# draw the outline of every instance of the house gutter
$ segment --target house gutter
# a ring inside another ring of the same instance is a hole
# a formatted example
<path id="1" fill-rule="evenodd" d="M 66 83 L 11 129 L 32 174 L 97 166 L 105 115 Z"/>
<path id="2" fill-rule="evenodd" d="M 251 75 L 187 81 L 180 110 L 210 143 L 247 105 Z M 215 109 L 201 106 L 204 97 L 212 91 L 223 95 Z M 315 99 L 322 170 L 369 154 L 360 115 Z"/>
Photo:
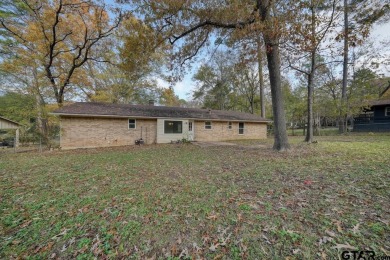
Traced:
<path id="1" fill-rule="evenodd" d="M 158 117 L 138 116 L 130 116 L 112 115 L 108 115 L 88 114 L 80 114 L 60 113 L 49 113 L 49 114 L 58 116 L 71 117 L 81 117 L 85 118 L 87 117 L 108 118 L 132 118 L 143 119 L 141 118 L 150 119 L 179 119 L 203 121 L 219 121 L 240 122 L 245 122 L 266 123 L 270 123 L 273 121 L 269 120 L 255 120 L 243 119 L 239 120 L 235 119 L 222 119 L 202 118 L 185 118 L 165 117 Z"/>

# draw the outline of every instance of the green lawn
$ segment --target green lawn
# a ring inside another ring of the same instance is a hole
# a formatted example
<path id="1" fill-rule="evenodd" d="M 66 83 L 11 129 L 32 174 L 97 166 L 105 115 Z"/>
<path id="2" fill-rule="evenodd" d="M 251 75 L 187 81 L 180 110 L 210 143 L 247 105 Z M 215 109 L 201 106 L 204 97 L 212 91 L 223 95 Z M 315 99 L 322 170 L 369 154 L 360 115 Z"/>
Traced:
<path id="1" fill-rule="evenodd" d="M 315 135 L 322 136 L 336 135 L 339 133 L 339 129 L 334 127 L 330 127 L 326 128 L 319 128 L 318 132 L 313 131 Z M 304 134 L 305 133 L 303 128 L 295 129 L 290 128 L 287 130 L 288 134 L 288 135 L 295 136 L 303 136 Z"/>
<path id="2" fill-rule="evenodd" d="M 287 153 L 277 153 L 272 150 L 272 140 L 258 141 L 237 141 L 237 146 L 203 148 L 190 144 L 159 145 L 40 153 L 0 154 L 0 258 L 6 259 L 19 257 L 33 259 L 52 258 L 66 258 L 89 259 L 93 258 L 174 259 L 203 257 L 209 259 L 324 259 L 339 258 L 343 250 L 374 250 L 377 256 L 390 254 L 389 222 L 390 210 L 390 135 L 317 136 L 318 143 L 310 145 L 301 142 L 303 137 L 291 137 L 292 151 Z"/>

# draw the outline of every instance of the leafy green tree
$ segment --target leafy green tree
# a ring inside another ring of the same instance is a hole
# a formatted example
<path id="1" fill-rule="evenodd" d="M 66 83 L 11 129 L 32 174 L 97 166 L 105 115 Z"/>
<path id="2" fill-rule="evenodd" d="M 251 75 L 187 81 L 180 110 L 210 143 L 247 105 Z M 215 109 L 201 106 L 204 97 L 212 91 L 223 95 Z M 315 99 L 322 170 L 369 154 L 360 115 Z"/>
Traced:
<path id="1" fill-rule="evenodd" d="M 258 76 L 255 62 L 248 61 L 228 51 L 226 52 L 216 52 L 211 62 L 207 64 L 203 64 L 194 75 L 193 80 L 197 83 L 197 87 L 193 94 L 193 98 L 202 102 L 202 106 L 206 108 L 225 110 L 234 110 L 252 113 L 255 113 L 256 107 L 260 100 L 259 95 L 259 91 Z"/>
<path id="2" fill-rule="evenodd" d="M 227 53 L 221 52 L 217 52 L 215 55 L 213 60 L 208 64 L 202 65 L 194 75 L 193 78 L 197 85 L 197 89 L 193 92 L 193 97 L 195 100 L 199 100 L 203 102 L 203 107 L 224 110 L 234 109 L 228 96 L 234 92 L 232 81 L 233 79 L 233 59 Z"/>
<path id="3" fill-rule="evenodd" d="M 25 16 L 27 8 L 22 0 L 4 0 L 0 2 L 0 23 L 6 19 L 11 20 L 15 23 L 22 25 L 26 25 L 21 18 L 24 14 Z M 1 58 L 8 58 L 14 54 L 11 50 L 17 43 L 14 38 L 11 32 L 5 30 L 0 27 L 0 46 L 2 46 L 0 49 Z"/>
<path id="4" fill-rule="evenodd" d="M 105 50 L 106 59 L 111 62 L 99 63 L 87 61 L 87 74 L 90 79 L 87 85 L 83 86 L 79 83 L 79 87 L 88 100 L 93 101 L 119 103 L 148 104 L 148 100 L 152 99 L 158 101 L 163 90 L 158 87 L 154 78 L 162 77 L 162 71 L 166 66 L 167 54 L 167 50 L 166 46 L 157 33 L 149 26 L 142 21 L 129 14 L 124 19 L 115 34 L 101 42 L 99 46 Z"/>
<path id="5" fill-rule="evenodd" d="M 306 107 L 306 101 L 305 103 L 306 98 L 305 87 L 301 86 L 292 89 L 288 81 L 284 81 L 283 86 L 284 91 L 284 95 L 286 99 L 285 107 L 286 111 L 286 115 L 287 121 L 292 129 L 294 135 L 295 135 L 294 131 L 297 126 L 301 127 L 305 125 L 307 112 Z"/>
<path id="6" fill-rule="evenodd" d="M 161 89 L 161 93 L 159 101 L 160 104 L 166 106 L 180 106 L 183 104 L 181 99 L 180 101 L 179 97 L 174 93 L 174 91 L 172 87 L 167 88 Z"/>
<path id="7" fill-rule="evenodd" d="M 342 93 L 340 110 L 339 133 L 345 133 L 347 129 L 346 127 L 348 111 L 348 99 L 347 95 L 348 75 L 350 59 L 349 54 L 349 47 L 352 46 L 361 45 L 368 36 L 372 27 L 372 25 L 384 18 L 388 18 L 390 14 L 390 6 L 388 2 L 384 1 L 356 0 L 343 0 L 343 9 L 344 19 L 343 30 L 336 38 L 336 40 L 343 40 L 343 66 L 342 89 Z"/>
<path id="8" fill-rule="evenodd" d="M 229 108 L 229 101 L 228 96 L 231 91 L 231 85 L 226 80 L 215 73 L 214 68 L 209 65 L 202 65 L 193 77 L 193 81 L 197 82 L 198 88 L 194 92 L 192 97 L 196 100 L 201 100 L 205 108 L 219 109 L 221 110 Z"/>
<path id="9" fill-rule="evenodd" d="M 260 114 L 265 112 L 265 107 L 263 111 L 263 106 L 262 97 L 262 93 L 258 90 L 262 87 L 258 83 L 259 76 L 258 75 L 258 69 L 259 68 L 255 69 L 255 63 L 243 61 L 242 60 L 234 66 L 233 81 L 234 88 L 236 92 L 235 94 L 239 101 L 238 106 L 238 110 L 254 114 L 256 110 L 256 104 L 260 103 Z M 260 94 L 259 96 L 256 94 Z"/>
<path id="10" fill-rule="evenodd" d="M 23 94 L 15 92 L 7 92 L 3 95 L 0 95 L 0 116 L 4 117 L 17 122 L 23 126 L 20 129 L 20 141 L 23 142 L 27 140 L 31 141 L 31 137 L 33 140 L 38 137 L 40 132 L 38 126 L 36 119 L 37 114 L 36 113 L 35 100 L 33 96 L 27 94 Z"/>
<path id="11" fill-rule="evenodd" d="M 21 94 L 14 92 L 6 92 L 4 95 L 0 96 L 0 115 L 20 123 L 23 125 L 27 125 L 30 123 L 30 119 L 36 117 L 35 110 L 35 100 L 31 95 Z"/>
<path id="12" fill-rule="evenodd" d="M 296 22 L 292 24 L 292 27 L 295 32 L 291 37 L 292 47 L 289 48 L 293 56 L 298 56 L 295 61 L 302 64 L 294 65 L 289 61 L 291 68 L 303 74 L 307 79 L 307 124 L 307 128 L 305 141 L 309 143 L 313 142 L 313 135 L 314 117 L 313 112 L 314 88 L 317 70 L 322 66 L 324 66 L 324 60 L 319 56 L 320 46 L 325 39 L 327 35 L 331 30 L 334 25 L 334 21 L 336 8 L 336 0 L 312 0 L 308 1 L 301 1 L 301 12 Z M 305 58 L 303 62 L 301 61 L 302 57 Z"/>
<path id="13" fill-rule="evenodd" d="M 381 80 L 379 76 L 373 71 L 369 69 L 365 68 L 361 68 L 354 73 L 353 79 L 347 89 L 348 105 L 348 116 L 353 117 L 360 114 L 363 109 L 368 106 L 370 100 L 374 100 L 378 98 L 382 90 L 380 82 Z"/>

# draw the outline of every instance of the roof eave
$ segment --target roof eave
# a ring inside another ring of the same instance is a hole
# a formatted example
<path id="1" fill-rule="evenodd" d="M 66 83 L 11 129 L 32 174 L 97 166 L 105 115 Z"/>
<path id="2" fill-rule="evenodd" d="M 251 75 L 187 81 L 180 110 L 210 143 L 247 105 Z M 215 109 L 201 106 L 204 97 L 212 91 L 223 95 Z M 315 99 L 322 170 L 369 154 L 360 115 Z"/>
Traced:
<path id="1" fill-rule="evenodd" d="M 242 122 L 251 122 L 266 123 L 270 123 L 273 121 L 265 119 L 261 120 L 257 120 L 239 119 L 241 120 L 233 119 L 223 119 L 203 118 L 194 118 L 174 117 L 155 117 L 141 116 L 137 116 L 125 115 L 127 116 L 121 115 L 111 115 L 91 114 L 82 114 L 62 113 L 57 113 L 53 112 L 49 114 L 58 116 L 79 117 L 88 117 L 109 118 L 136 118 L 157 119 L 163 119 L 172 118 L 196 120 L 202 120 L 217 121 L 221 121 Z"/>
<path id="2" fill-rule="evenodd" d="M 21 124 L 6 118 L 0 116 L 0 118 L 4 120 L 17 125 L 17 126 L 21 126 Z"/>

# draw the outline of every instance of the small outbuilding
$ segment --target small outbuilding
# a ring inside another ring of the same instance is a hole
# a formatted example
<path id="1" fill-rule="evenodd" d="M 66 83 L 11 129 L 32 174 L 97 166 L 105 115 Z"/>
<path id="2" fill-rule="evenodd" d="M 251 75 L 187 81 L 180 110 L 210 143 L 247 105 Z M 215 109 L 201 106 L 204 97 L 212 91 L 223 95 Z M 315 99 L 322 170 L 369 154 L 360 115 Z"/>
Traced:
<path id="1" fill-rule="evenodd" d="M 78 102 L 55 110 L 53 114 L 60 117 L 60 145 L 62 149 L 102 147 L 133 145 L 140 140 L 147 144 L 158 143 L 168 143 L 184 139 L 191 141 L 219 141 L 243 139 L 267 139 L 267 124 L 271 121 L 256 115 L 242 112 L 192 108 L 158 106 L 150 105 L 140 105 L 82 102 Z"/>
<path id="2" fill-rule="evenodd" d="M 378 100 L 374 100 L 369 102 L 369 108 L 365 109 L 359 116 L 354 119 L 354 126 L 353 131 L 358 132 L 390 132 L 390 82 L 388 87 L 384 89 L 380 95 Z"/>
<path id="3" fill-rule="evenodd" d="M 0 130 L 4 130 L 15 129 L 15 144 L 13 144 L 17 147 L 19 146 L 20 124 L 16 122 L 1 116 L 0 117 Z"/>
<path id="4" fill-rule="evenodd" d="M 354 119 L 354 126 L 353 131 L 358 132 L 390 132 L 390 99 L 385 100 L 378 100 L 370 102 L 370 108 L 365 110 L 364 112 Z"/>

